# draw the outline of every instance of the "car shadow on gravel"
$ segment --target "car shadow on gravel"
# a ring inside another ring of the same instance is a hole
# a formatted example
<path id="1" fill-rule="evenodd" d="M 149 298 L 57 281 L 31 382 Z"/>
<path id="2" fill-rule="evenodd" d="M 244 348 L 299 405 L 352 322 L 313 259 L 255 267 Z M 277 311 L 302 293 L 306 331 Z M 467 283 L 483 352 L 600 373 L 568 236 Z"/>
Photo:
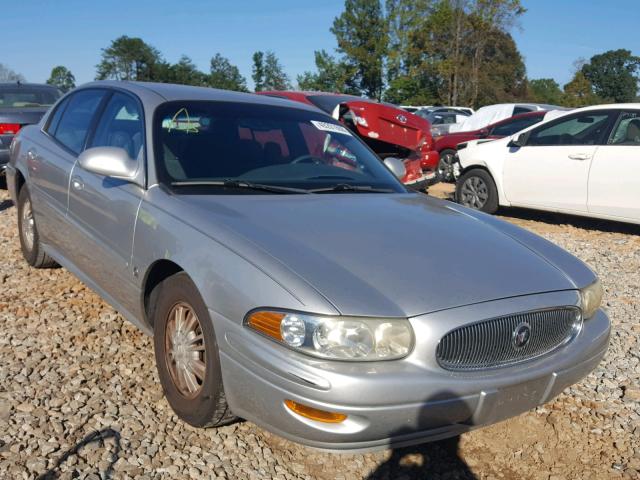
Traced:
<path id="1" fill-rule="evenodd" d="M 453 478 L 461 480 L 477 480 L 477 478 L 460 454 L 459 449 L 460 435 L 437 441 L 392 449 L 390 458 L 380 465 L 368 476 L 366 480 L 392 480 L 396 479 L 411 480 L 418 480 L 445 478 Z M 419 412 L 416 425 L 432 425 L 437 429 L 437 425 L 454 424 L 462 424 L 470 419 L 473 414 L 473 409 L 469 407 L 465 401 L 452 392 L 444 391 L 427 399 Z M 390 438 L 409 438 L 421 431 L 414 428 L 403 427 L 391 433 Z"/>
<path id="2" fill-rule="evenodd" d="M 552 225 L 568 225 L 576 228 L 588 230 L 595 230 L 608 233 L 618 233 L 636 235 L 640 235 L 640 226 L 638 225 L 619 222 L 572 215 L 568 214 L 542 211 L 511 207 L 507 208 L 501 207 L 497 213 L 498 215 L 515 219 L 533 221 L 546 223 Z"/>
<path id="3" fill-rule="evenodd" d="M 100 478 L 106 480 L 113 478 L 114 466 L 118 459 L 121 451 L 121 438 L 119 432 L 111 428 L 107 428 L 98 431 L 94 431 L 86 436 L 75 445 L 60 456 L 53 467 L 41 475 L 37 477 L 37 480 L 53 480 L 58 478 L 62 474 L 59 470 L 60 466 L 66 462 L 72 456 L 80 456 L 81 450 L 85 447 L 93 443 L 97 443 L 100 448 L 106 448 L 111 450 L 111 454 L 107 468 L 100 474 Z M 113 439 L 113 445 L 109 445 L 104 442 L 109 439 Z"/>
<path id="4" fill-rule="evenodd" d="M 390 480 L 394 479 L 413 480 L 418 480 L 442 478 L 453 478 L 461 480 L 478 480 L 476 476 L 459 454 L 459 447 L 460 437 L 456 436 L 444 440 L 408 447 L 394 449 L 390 458 L 368 476 L 366 480 Z"/>
<path id="5" fill-rule="evenodd" d="M 10 200 L 4 200 L 0 202 L 0 212 L 1 212 L 10 208 L 14 206 L 14 203 Z"/>

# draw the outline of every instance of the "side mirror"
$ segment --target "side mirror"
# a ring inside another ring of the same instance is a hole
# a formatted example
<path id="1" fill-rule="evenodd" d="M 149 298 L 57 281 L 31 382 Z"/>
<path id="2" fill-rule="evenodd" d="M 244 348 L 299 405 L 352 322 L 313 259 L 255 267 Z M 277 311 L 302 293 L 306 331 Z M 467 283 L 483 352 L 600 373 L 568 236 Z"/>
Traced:
<path id="1" fill-rule="evenodd" d="M 479 136 L 482 138 L 484 138 L 488 136 L 489 134 L 489 130 L 486 128 L 484 128 L 479 131 Z"/>
<path id="2" fill-rule="evenodd" d="M 529 136 L 528 131 L 527 133 L 523 133 L 511 139 L 511 140 L 508 145 L 510 147 L 520 148 L 525 146 L 527 142 Z"/>
<path id="3" fill-rule="evenodd" d="M 118 179 L 135 182 L 138 166 L 138 162 L 130 158 L 128 152 L 124 149 L 116 147 L 96 147 L 88 149 L 81 153 L 78 159 L 78 163 L 84 170 L 101 175 Z"/>
<path id="4" fill-rule="evenodd" d="M 397 158 L 393 157 L 387 157 L 384 161 L 384 163 L 398 179 L 402 179 L 406 174 L 406 169 L 403 161 Z"/>

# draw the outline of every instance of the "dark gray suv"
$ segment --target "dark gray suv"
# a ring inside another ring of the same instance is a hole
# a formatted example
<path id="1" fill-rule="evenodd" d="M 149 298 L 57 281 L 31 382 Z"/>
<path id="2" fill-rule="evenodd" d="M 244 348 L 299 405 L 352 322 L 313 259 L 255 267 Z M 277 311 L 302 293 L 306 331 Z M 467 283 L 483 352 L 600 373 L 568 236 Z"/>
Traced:
<path id="1" fill-rule="evenodd" d="M 6 165 L 9 160 L 9 148 L 14 136 L 23 126 L 38 123 L 43 115 L 54 102 L 61 96 L 61 92 L 55 87 L 44 84 L 30 84 L 18 82 L 12 83 L 0 83 L 0 176 L 4 176 Z"/>

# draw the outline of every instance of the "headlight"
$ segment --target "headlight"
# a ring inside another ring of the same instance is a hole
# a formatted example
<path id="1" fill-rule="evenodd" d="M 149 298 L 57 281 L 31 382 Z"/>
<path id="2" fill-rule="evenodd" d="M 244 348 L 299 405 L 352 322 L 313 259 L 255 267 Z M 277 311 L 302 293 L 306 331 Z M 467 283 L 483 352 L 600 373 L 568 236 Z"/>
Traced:
<path id="1" fill-rule="evenodd" d="M 293 349 L 316 357 L 339 360 L 366 361 L 388 360 L 401 358 L 409 354 L 413 346 L 413 333 L 409 320 L 399 319 L 377 319 L 350 317 L 333 317 L 289 312 L 267 311 L 255 311 L 246 316 L 245 325 Z"/>
<path id="2" fill-rule="evenodd" d="M 598 278 L 594 283 L 580 290 L 581 300 L 581 306 L 583 314 L 583 318 L 587 319 L 593 316 L 600 307 L 601 305 L 604 292 L 600 281 Z"/>

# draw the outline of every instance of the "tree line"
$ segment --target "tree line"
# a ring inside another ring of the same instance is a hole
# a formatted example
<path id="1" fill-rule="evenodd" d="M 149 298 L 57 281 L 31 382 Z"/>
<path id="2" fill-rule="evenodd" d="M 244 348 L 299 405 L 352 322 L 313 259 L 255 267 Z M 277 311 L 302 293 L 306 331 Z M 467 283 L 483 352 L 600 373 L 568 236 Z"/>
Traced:
<path id="1" fill-rule="evenodd" d="M 552 78 L 528 79 L 523 58 L 511 34 L 526 10 L 519 0 L 345 0 L 344 11 L 335 18 L 330 29 L 337 41 L 336 52 L 314 51 L 315 69 L 298 75 L 295 87 L 278 57 L 271 51 L 256 51 L 252 56 L 252 78 L 255 91 L 292 89 L 328 91 L 361 95 L 398 104 L 430 105 L 437 104 L 479 106 L 504 102 L 527 101 L 576 107 L 607 102 L 626 102 L 637 100 L 640 58 L 625 49 L 614 50 L 576 61 L 571 81 L 562 87 Z M 219 52 L 211 57 L 208 72 L 200 71 L 190 58 L 184 54 L 175 64 L 166 61 L 159 50 L 139 38 L 121 36 L 102 49 L 100 62 L 96 67 L 96 79 L 136 80 L 187 84 L 247 92 L 249 88 L 239 69 Z M 62 65 L 53 69 L 48 82 L 65 91 L 75 86 L 73 74 Z M 0 64 L 0 79 L 21 77 Z"/>

